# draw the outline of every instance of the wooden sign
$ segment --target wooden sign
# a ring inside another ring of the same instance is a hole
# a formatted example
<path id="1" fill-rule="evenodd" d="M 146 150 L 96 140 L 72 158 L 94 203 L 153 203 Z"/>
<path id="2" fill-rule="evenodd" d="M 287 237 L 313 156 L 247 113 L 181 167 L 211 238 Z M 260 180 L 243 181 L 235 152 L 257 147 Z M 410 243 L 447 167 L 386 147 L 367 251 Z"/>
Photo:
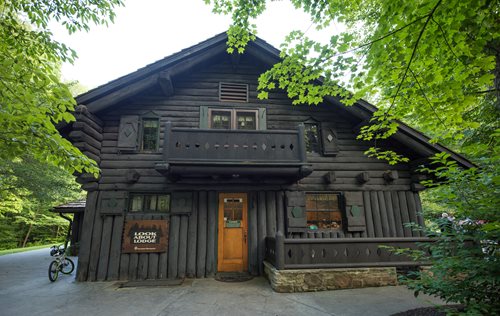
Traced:
<path id="1" fill-rule="evenodd" d="M 169 229 L 169 221 L 165 220 L 126 220 L 125 227 L 123 234 L 122 253 L 138 253 L 161 252 L 167 252 Z"/>

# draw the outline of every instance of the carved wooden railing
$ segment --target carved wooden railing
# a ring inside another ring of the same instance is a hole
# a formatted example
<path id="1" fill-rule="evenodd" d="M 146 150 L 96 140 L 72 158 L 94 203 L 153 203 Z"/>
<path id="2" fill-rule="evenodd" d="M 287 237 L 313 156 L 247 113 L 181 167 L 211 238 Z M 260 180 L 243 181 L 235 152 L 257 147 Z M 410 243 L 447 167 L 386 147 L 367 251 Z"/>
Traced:
<path id="1" fill-rule="evenodd" d="M 312 239 L 286 239 L 278 233 L 275 237 L 266 237 L 266 260 L 272 263 L 278 269 L 334 268 L 359 267 L 411 266 L 428 264 L 425 262 L 419 262 L 413 261 L 408 256 L 395 254 L 389 250 L 379 246 L 388 246 L 398 248 L 402 248 L 419 249 L 418 243 L 432 241 L 428 238 L 358 238 Z"/>
<path id="2" fill-rule="evenodd" d="M 223 174 L 255 174 L 294 175 L 302 177 L 312 173 L 312 168 L 306 164 L 306 154 L 304 138 L 304 126 L 299 126 L 298 130 L 230 130 L 208 129 L 173 128 L 170 122 L 167 122 L 165 130 L 164 157 L 165 162 L 164 166 L 158 165 L 157 169 L 161 172 L 162 167 L 168 173 L 182 174 L 205 173 L 214 175 Z"/>

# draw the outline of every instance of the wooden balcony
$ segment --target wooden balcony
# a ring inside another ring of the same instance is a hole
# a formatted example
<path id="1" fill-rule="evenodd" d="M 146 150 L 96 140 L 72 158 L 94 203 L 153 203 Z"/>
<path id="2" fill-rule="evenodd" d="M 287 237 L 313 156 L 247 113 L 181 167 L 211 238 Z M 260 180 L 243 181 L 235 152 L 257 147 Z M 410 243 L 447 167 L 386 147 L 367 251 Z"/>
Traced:
<path id="1" fill-rule="evenodd" d="M 164 162 L 156 165 L 158 171 L 172 178 L 189 178 L 210 177 L 218 179 L 231 178 L 246 178 L 260 180 L 264 177 L 278 179 L 285 182 L 295 181 L 309 175 L 312 171 L 312 167 L 306 163 L 306 156 L 303 125 L 296 130 L 228 130 L 206 129 L 174 128 L 168 121 L 165 131 L 165 140 L 163 150 Z"/>

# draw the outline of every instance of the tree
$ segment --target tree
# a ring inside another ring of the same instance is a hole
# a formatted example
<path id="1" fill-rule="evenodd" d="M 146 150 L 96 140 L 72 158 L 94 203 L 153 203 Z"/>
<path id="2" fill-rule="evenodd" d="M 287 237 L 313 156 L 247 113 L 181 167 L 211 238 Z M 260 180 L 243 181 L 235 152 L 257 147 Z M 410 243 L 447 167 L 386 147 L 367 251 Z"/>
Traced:
<path id="1" fill-rule="evenodd" d="M 68 171 L 87 172 L 97 174 L 98 170 L 95 162 L 88 158 L 61 136 L 56 128 L 57 123 L 74 121 L 74 117 L 70 112 L 74 110 L 75 102 L 67 86 L 60 81 L 57 67 L 63 62 L 73 62 L 77 53 L 62 43 L 54 41 L 48 27 L 49 21 L 53 19 L 63 24 L 70 33 L 82 30 L 89 30 L 90 23 L 99 24 L 106 24 L 114 18 L 113 8 L 122 5 L 122 0 L 78 0 L 63 1 L 41 0 L 7 0 L 0 4 L 0 78 L 0 158 L 9 160 L 22 156 L 29 152 L 33 158 L 63 167 Z"/>
<path id="2" fill-rule="evenodd" d="M 293 5 L 309 14 L 317 29 L 325 29 L 334 22 L 346 24 L 346 31 L 339 34 L 332 35 L 328 43 L 314 42 L 301 31 L 292 31 L 281 46 L 283 60 L 259 77 L 260 98 L 266 98 L 268 91 L 278 88 L 284 89 L 295 104 L 319 104 L 325 96 L 339 95 L 346 105 L 351 105 L 360 98 L 367 98 L 380 108 L 370 125 L 363 127 L 360 139 L 371 140 L 385 138 L 396 131 L 398 120 L 415 123 L 438 140 L 445 141 L 456 141 L 465 137 L 467 131 L 477 129 L 481 122 L 475 113 L 480 111 L 485 98 L 496 95 L 495 112 L 500 111 L 499 91 L 500 83 L 500 24 L 498 18 L 500 2 L 495 0 L 451 1 L 436 0 L 430 1 L 346 1 L 334 0 L 326 1 L 292 0 Z M 266 0 L 247 1 L 207 0 L 213 7 L 215 13 L 232 14 L 233 22 L 229 29 L 228 51 L 243 53 L 246 43 L 255 38 L 255 27 L 250 21 L 265 11 Z"/>
<path id="3" fill-rule="evenodd" d="M 402 155 L 377 148 L 377 140 L 386 138 L 396 132 L 398 123 L 402 121 L 417 127 L 433 137 L 433 141 L 439 141 L 465 154 L 481 167 L 462 171 L 444 155 L 434 157 L 431 165 L 421 170 L 432 175 L 435 181 L 430 181 L 425 184 L 434 188 L 429 194 L 431 198 L 424 206 L 424 212 L 447 209 L 455 219 L 448 230 L 442 231 L 439 217 L 433 219 L 424 231 L 438 241 L 423 246 L 431 249 L 432 274 L 416 273 L 417 278 L 407 284 L 417 293 L 421 292 L 438 295 L 447 301 L 458 301 L 466 304 L 466 312 L 470 314 L 496 314 L 500 312 L 499 291 L 500 259 L 499 242 L 500 236 L 499 209 L 500 92 L 500 0 L 441 0 L 391 1 L 375 0 L 353 1 L 331 0 L 291 0 L 294 6 L 309 14 L 317 29 L 326 29 L 333 23 L 344 23 L 347 31 L 332 35 L 327 43 L 315 42 L 299 30 L 290 32 L 282 45 L 281 61 L 259 77 L 259 98 L 266 98 L 270 90 L 284 89 L 295 104 L 315 105 L 323 102 L 324 96 L 338 96 L 347 107 L 365 97 L 380 108 L 362 129 L 358 138 L 373 142 L 373 146 L 366 154 L 396 163 L 407 160 Z M 266 10 L 266 1 L 205 0 L 212 5 L 215 13 L 232 15 L 233 22 L 228 31 L 228 53 L 243 53 L 248 42 L 255 38 L 256 26 L 250 22 Z M 415 257 L 422 256 L 423 252 L 412 252 Z M 475 246 L 471 247 L 464 240 L 469 240 Z"/>
<path id="4" fill-rule="evenodd" d="M 58 231 L 64 232 L 69 223 L 50 211 L 53 206 L 77 199 L 82 199 L 82 193 L 73 176 L 65 170 L 34 159 L 28 155 L 14 160 L 0 160 L 0 207 L 0 248 L 24 247 L 29 243 L 44 243 L 51 242 L 55 238 L 64 236 L 64 234 L 57 235 Z"/>

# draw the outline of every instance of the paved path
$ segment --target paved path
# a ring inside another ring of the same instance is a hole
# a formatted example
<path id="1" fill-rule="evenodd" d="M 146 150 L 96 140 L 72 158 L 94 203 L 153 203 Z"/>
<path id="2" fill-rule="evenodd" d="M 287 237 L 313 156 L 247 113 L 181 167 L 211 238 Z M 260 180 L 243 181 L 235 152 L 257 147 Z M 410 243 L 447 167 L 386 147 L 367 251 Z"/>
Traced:
<path id="1" fill-rule="evenodd" d="M 62 275 L 54 284 L 48 280 L 47 271 L 51 259 L 48 248 L 22 253 L 0 256 L 0 315 L 62 315 L 69 316 L 90 315 L 94 316 L 107 315 L 265 315 L 338 315 L 369 316 L 386 315 L 435 303 L 441 303 L 437 300 L 427 297 L 414 298 L 412 293 L 401 286 L 395 287 L 372 288 L 309 293 L 283 294 L 273 292 L 264 278 L 256 278 L 250 281 L 239 283 L 224 283 L 209 279 L 196 279 L 186 280 L 181 286 L 145 288 L 119 288 L 115 282 L 94 282 L 78 283 L 74 281 L 75 272 L 69 276 Z"/>

